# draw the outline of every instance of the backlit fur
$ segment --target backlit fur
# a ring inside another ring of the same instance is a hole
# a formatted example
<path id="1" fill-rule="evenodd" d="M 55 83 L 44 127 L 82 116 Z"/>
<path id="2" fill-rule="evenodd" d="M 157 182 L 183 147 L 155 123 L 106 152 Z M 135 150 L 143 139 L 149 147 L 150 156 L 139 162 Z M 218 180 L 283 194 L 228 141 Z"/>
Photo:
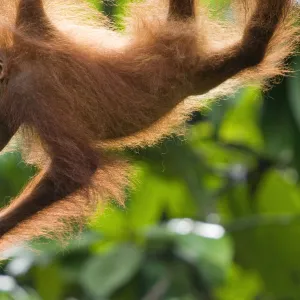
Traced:
<path id="1" fill-rule="evenodd" d="M 124 201 L 123 191 L 128 182 L 128 163 L 115 152 L 121 148 L 142 147 L 153 144 L 169 134 L 181 132 L 191 112 L 207 105 L 206 100 L 234 93 L 240 87 L 255 83 L 267 87 L 274 76 L 286 74 L 285 59 L 293 52 L 298 41 L 299 28 L 295 24 L 299 14 L 292 0 L 243 0 L 232 2 L 232 18 L 226 20 L 211 14 L 210 10 L 202 4 L 190 4 L 196 7 L 194 16 L 186 17 L 171 11 L 167 0 L 151 0 L 129 4 L 124 22 L 124 30 L 116 32 L 106 18 L 82 1 L 48 0 L 43 2 L 45 13 L 40 19 L 29 15 L 31 7 L 38 6 L 41 1 L 29 0 L 0 0 L 0 49 L 5 58 L 5 79 L 1 85 L 0 113 L 10 130 L 18 133 L 25 159 L 40 166 L 41 172 L 29 185 L 0 215 L 1 249 L 20 241 L 47 234 L 62 234 L 73 220 L 80 221 L 90 215 L 99 201 L 114 199 L 123 205 Z M 256 40 L 252 37 L 252 31 L 266 32 L 273 27 L 271 38 L 258 34 Z M 241 59 L 235 59 L 239 42 L 244 51 Z M 190 0 L 169 0 L 173 3 L 194 3 Z M 266 47 L 261 50 L 257 44 L 261 38 Z M 261 16 L 257 12 L 256 5 L 260 6 Z M 42 15 L 44 9 L 35 7 Z M 228 65 L 220 67 L 228 59 Z"/>

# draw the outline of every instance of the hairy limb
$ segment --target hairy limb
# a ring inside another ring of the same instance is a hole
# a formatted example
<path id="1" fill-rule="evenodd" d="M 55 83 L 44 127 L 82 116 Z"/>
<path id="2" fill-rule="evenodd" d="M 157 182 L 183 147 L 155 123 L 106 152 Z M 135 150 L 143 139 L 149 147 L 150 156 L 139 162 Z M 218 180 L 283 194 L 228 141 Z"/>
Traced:
<path id="1" fill-rule="evenodd" d="M 42 173 L 37 176 L 26 189 L 21 196 L 14 201 L 10 206 L 1 211 L 0 216 L 0 237 L 1 237 L 8 232 L 17 226 L 18 224 L 27 219 L 39 211 L 55 202 L 58 199 L 62 198 L 68 194 L 59 190 L 55 188 L 55 184 L 51 177 L 51 172 L 47 172 L 44 174 Z"/>
<path id="2" fill-rule="evenodd" d="M 17 226 L 37 213 L 48 207 L 54 203 L 64 198 L 82 188 L 83 183 L 76 182 L 72 182 L 66 178 L 61 178 L 58 182 L 55 175 L 55 165 L 45 172 L 42 172 L 31 182 L 20 196 L 20 197 L 14 200 L 14 202 L 0 213 L 0 237 L 1 237 Z"/>
<path id="3" fill-rule="evenodd" d="M 17 27 L 21 27 L 25 32 L 30 33 L 31 36 L 45 37 L 49 34 L 53 33 L 54 28 L 45 13 L 42 0 L 20 0 L 17 12 L 16 25 Z"/>
<path id="4" fill-rule="evenodd" d="M 262 62 L 265 56 L 267 48 L 271 39 L 286 11 L 291 4 L 291 0 L 257 0 L 256 8 L 245 29 L 242 39 L 236 44 L 220 51 L 219 52 L 210 54 L 205 60 L 201 60 L 198 71 L 194 79 L 195 94 L 207 92 L 243 70 L 247 68 L 255 66 Z"/>
<path id="5" fill-rule="evenodd" d="M 60 136 L 56 141 L 48 143 L 50 155 L 53 157 L 49 168 L 39 173 L 26 188 L 21 195 L 17 198 L 7 207 L 0 211 L 0 237 L 8 233 L 24 221 L 30 220 L 30 218 L 59 201 L 69 201 L 65 198 L 82 190 L 89 185 L 92 177 L 98 167 L 98 155 L 86 144 L 64 136 Z M 62 140 L 64 144 L 59 144 Z"/>

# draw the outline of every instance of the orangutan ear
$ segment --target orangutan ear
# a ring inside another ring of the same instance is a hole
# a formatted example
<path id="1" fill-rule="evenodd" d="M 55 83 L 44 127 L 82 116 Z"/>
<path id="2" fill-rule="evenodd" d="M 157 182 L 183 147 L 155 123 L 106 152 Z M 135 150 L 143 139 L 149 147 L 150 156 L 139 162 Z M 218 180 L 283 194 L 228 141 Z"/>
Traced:
<path id="1" fill-rule="evenodd" d="M 53 26 L 47 16 L 45 12 L 42 0 L 20 0 L 17 11 L 16 23 L 16 27 L 21 29 L 24 32 L 31 36 L 45 37 L 50 36 L 55 30 Z"/>

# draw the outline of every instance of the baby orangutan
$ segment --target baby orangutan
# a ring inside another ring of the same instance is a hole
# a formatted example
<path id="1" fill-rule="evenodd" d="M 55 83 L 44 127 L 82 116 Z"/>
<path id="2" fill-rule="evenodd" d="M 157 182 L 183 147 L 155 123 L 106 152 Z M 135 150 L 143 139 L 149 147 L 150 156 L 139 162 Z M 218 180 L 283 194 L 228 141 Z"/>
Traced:
<path id="1" fill-rule="evenodd" d="M 202 106 L 204 98 L 231 93 L 237 88 L 255 80 L 265 85 L 267 79 L 285 72 L 284 59 L 292 53 L 297 42 L 299 29 L 294 25 L 297 15 L 294 0 L 232 0 L 232 11 L 237 16 L 230 22 L 220 22 L 215 18 L 210 18 L 207 9 L 195 0 L 147 0 L 142 3 L 131 4 L 124 31 L 119 33 L 111 29 L 105 18 L 78 0 L 1 0 L 0 43 L 0 76 L 1 80 L 0 107 L 0 146 L 2 150 L 16 133 L 21 136 L 27 159 L 41 167 L 41 171 L 12 203 L 0 212 L 0 249 L 6 248 L 13 243 L 52 233 L 63 233 L 70 221 L 84 220 L 95 207 L 98 199 L 114 199 L 123 203 L 122 191 L 127 182 L 127 163 L 113 153 L 114 149 L 122 147 L 139 147 L 155 143 L 161 138 L 177 130 L 192 111 Z"/>

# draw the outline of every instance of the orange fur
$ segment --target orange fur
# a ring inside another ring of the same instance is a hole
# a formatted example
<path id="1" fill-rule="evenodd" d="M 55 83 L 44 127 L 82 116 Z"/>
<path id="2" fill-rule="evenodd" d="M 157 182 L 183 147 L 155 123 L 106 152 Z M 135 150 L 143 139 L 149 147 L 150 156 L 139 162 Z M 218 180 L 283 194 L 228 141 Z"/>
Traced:
<path id="1" fill-rule="evenodd" d="M 42 168 L 41 172 L 16 200 L 0 213 L 0 248 L 4 249 L 10 244 L 49 233 L 62 234 L 70 220 L 82 220 L 91 213 L 98 201 L 113 198 L 123 204 L 123 188 L 128 182 L 128 166 L 125 160 L 116 156 L 115 149 L 127 147 L 140 147 L 153 144 L 170 133 L 179 132 L 191 112 L 206 104 L 204 100 L 232 93 L 241 86 L 255 82 L 265 85 L 270 78 L 287 73 L 283 60 L 294 51 L 299 35 L 299 29 L 295 24 L 298 12 L 291 0 L 251 0 L 233 1 L 232 9 L 237 15 L 232 21 L 221 21 L 210 16 L 208 9 L 190 0 L 148 0 L 142 3 L 131 4 L 124 22 L 125 32 L 115 32 L 106 18 L 80 1 L 38 0 L 1 0 L 0 43 L 3 64 L 0 109 L 0 122 L 6 129 L 2 132 L 10 137 L 3 142 L 2 148 L 18 130 L 27 160 L 37 164 Z"/>

